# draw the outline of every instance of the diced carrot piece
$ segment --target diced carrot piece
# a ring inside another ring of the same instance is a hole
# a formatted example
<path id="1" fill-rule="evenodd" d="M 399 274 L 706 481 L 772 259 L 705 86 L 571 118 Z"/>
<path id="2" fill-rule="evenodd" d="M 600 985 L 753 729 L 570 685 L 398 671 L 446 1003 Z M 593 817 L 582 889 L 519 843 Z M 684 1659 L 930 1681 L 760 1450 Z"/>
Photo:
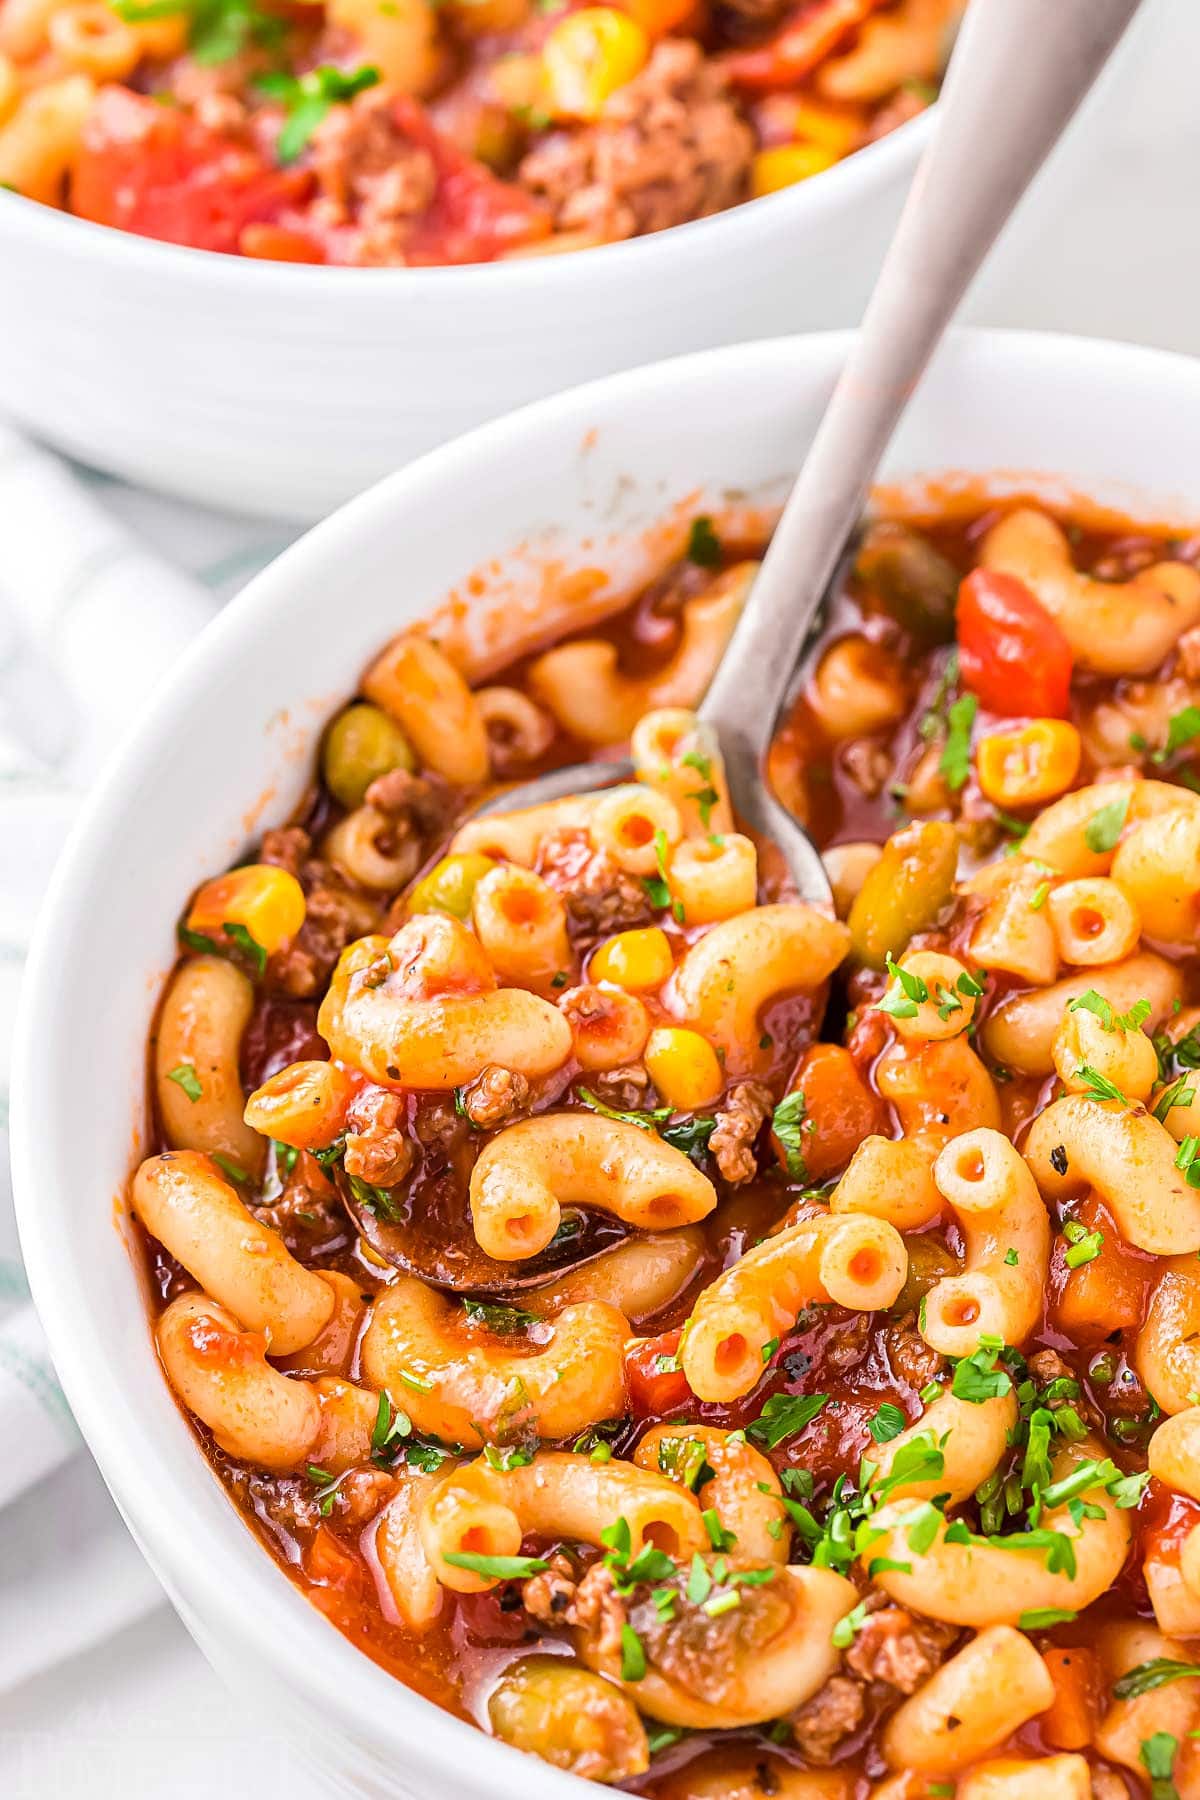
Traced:
<path id="1" fill-rule="evenodd" d="M 789 1092 L 803 1091 L 804 1107 L 799 1143 L 805 1179 L 816 1183 L 842 1170 L 865 1137 L 886 1129 L 884 1105 L 868 1086 L 851 1054 L 841 1046 L 830 1044 L 811 1045 L 802 1058 L 789 1084 Z M 788 1169 L 787 1152 L 774 1133 L 771 1141 L 781 1164 Z"/>
<path id="2" fill-rule="evenodd" d="M 1086 1647 L 1049 1648 L 1043 1652 L 1043 1660 L 1054 1684 L 1054 1699 L 1039 1721 L 1041 1730 L 1048 1743 L 1061 1750 L 1081 1750 L 1092 1742 L 1100 1708 L 1101 1677 L 1096 1653 Z"/>
<path id="3" fill-rule="evenodd" d="M 1140 1255 L 1123 1241 L 1109 1213 L 1092 1193 L 1082 1199 L 1074 1215 L 1088 1232 L 1098 1231 L 1104 1239 L 1097 1256 L 1073 1269 L 1066 1266 L 1062 1239 L 1055 1244 L 1052 1263 L 1052 1280 L 1058 1291 L 1053 1310 L 1058 1327 L 1077 1341 L 1095 1343 L 1117 1330 L 1139 1327 L 1143 1319 L 1153 1272 L 1153 1260 Z"/>

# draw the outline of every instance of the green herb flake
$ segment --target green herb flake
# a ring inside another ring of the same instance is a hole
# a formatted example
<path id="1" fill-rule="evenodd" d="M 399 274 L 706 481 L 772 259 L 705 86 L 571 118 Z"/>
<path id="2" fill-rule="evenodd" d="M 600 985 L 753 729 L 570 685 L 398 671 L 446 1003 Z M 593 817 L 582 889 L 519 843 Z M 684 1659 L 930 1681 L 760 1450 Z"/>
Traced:
<path id="1" fill-rule="evenodd" d="M 875 1442 L 881 1444 L 889 1442 L 900 1434 L 907 1426 L 907 1419 L 899 1407 L 889 1402 L 883 1402 L 868 1424 L 869 1434 Z"/>
<path id="2" fill-rule="evenodd" d="M 707 515 L 699 515 L 691 523 L 685 554 L 688 560 L 703 568 L 714 569 L 720 566 L 722 555 L 721 545 L 711 517 Z"/>
<path id="3" fill-rule="evenodd" d="M 796 1435 L 810 1424 L 829 1401 L 830 1396 L 826 1392 L 803 1397 L 777 1394 L 767 1400 L 760 1416 L 747 1427 L 747 1436 L 771 1450 L 785 1440 Z"/>
<path id="4" fill-rule="evenodd" d="M 1051 1608 L 1028 1610 L 1021 1613 L 1018 1621 L 1020 1629 L 1027 1631 L 1047 1629 L 1059 1624 L 1074 1622 L 1077 1616 L 1076 1611 L 1071 1609 Z"/>
<path id="5" fill-rule="evenodd" d="M 549 1567 L 548 1561 L 534 1557 L 512 1556 L 496 1556 L 467 1552 L 448 1552 L 443 1552 L 444 1560 L 453 1566 L 464 1568 L 485 1578 L 500 1581 L 521 1580 L 546 1571 Z"/>
<path id="6" fill-rule="evenodd" d="M 167 1079 L 178 1085 L 193 1104 L 200 1100 L 203 1094 L 203 1087 L 197 1075 L 194 1064 L 184 1063 L 167 1072 Z"/>
<path id="7" fill-rule="evenodd" d="M 772 1130 L 783 1150 L 788 1177 L 792 1182 L 803 1183 L 807 1180 L 807 1170 L 802 1150 L 801 1135 L 807 1112 L 807 1103 L 804 1091 L 799 1089 L 786 1095 L 774 1110 L 772 1121 Z"/>
<path id="8" fill-rule="evenodd" d="M 1084 838 L 1087 848 L 1095 854 L 1106 854 L 1115 849 L 1126 821 L 1131 797 L 1126 791 L 1092 815 L 1084 829 Z"/>
<path id="9" fill-rule="evenodd" d="M 971 734 L 979 704 L 975 695 L 968 693 L 962 695 L 950 705 L 947 715 L 947 734 L 939 761 L 939 771 L 952 791 L 958 791 L 966 784 L 970 771 L 970 748 Z"/>
<path id="10" fill-rule="evenodd" d="M 364 66 L 349 73 L 330 65 L 322 65 L 298 76 L 282 71 L 273 71 L 256 77 L 254 84 L 265 96 L 280 103 L 285 110 L 285 120 L 276 144 L 276 158 L 285 167 L 297 160 L 334 104 L 345 103 L 381 80 L 380 70 L 373 66 Z"/>
<path id="11" fill-rule="evenodd" d="M 1115 1698 L 1122 1700 L 1137 1698 L 1161 1686 L 1182 1679 L 1200 1678 L 1200 1664 L 1193 1664 L 1166 1658 L 1155 1658 L 1131 1668 L 1115 1681 L 1112 1690 Z"/>

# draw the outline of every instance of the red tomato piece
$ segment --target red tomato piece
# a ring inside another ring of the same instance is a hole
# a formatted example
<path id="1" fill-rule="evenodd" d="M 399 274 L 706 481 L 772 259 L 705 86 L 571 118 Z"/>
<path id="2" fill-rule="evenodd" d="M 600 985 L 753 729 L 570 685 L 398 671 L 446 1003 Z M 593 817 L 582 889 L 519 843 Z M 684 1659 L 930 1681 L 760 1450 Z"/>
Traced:
<path id="1" fill-rule="evenodd" d="M 1003 573 L 976 568 L 960 585 L 956 614 L 960 671 L 963 683 L 992 712 L 1006 716 L 1065 717 L 1068 712 L 1073 656 L 1067 640 L 1056 622 L 1020 579 Z"/>
<path id="2" fill-rule="evenodd" d="M 657 1336 L 636 1342 L 626 1352 L 625 1369 L 631 1409 L 639 1418 L 669 1414 L 691 1398 L 691 1390 L 682 1369 L 677 1366 L 677 1356 L 681 1335 L 680 1327 Z"/>
<path id="3" fill-rule="evenodd" d="M 237 253 L 241 231 L 251 222 L 268 220 L 309 193 L 313 177 L 302 171 L 274 169 L 254 150 L 202 126 L 183 111 L 115 85 L 100 89 L 86 124 L 71 189 L 71 209 L 85 219 L 160 240 L 202 249 Z"/>
<path id="4" fill-rule="evenodd" d="M 409 265 L 466 263 L 493 260 L 504 251 L 549 235 L 550 219 L 536 201 L 522 190 L 497 178 L 486 166 L 469 156 L 438 131 L 418 102 L 403 96 L 395 101 L 394 114 L 397 125 L 411 141 L 430 149 L 437 172 L 437 188 L 425 218 L 417 224 L 405 254 Z"/>
<path id="5" fill-rule="evenodd" d="M 805 0 L 772 39 L 760 45 L 719 58 L 733 84 L 759 93 L 790 88 L 805 80 L 819 64 L 837 48 L 843 38 L 865 22 L 887 0 Z"/>

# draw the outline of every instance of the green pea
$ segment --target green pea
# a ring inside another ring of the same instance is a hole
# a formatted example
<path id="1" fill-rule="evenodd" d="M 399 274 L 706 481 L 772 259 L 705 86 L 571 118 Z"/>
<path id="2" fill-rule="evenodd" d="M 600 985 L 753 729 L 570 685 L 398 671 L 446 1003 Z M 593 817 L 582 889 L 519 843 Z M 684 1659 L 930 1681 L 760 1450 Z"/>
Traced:
<path id="1" fill-rule="evenodd" d="M 852 905 L 848 920 L 854 954 L 860 962 L 879 971 L 885 969 L 888 955 L 900 959 L 914 934 L 932 927 L 952 894 L 956 873 L 959 839 L 954 826 L 941 820 L 911 825 L 888 840 L 877 863 L 872 867 Z"/>
<path id="2" fill-rule="evenodd" d="M 322 750 L 322 771 L 327 787 L 341 804 L 352 810 L 362 804 L 367 789 L 373 780 L 398 768 L 409 770 L 416 768 L 414 754 L 402 730 L 383 710 L 368 702 L 356 702 L 345 709 L 331 724 L 326 734 Z"/>
<path id="3" fill-rule="evenodd" d="M 493 858 L 474 852 L 448 856 L 442 859 L 418 882 L 408 899 L 407 906 L 409 913 L 440 911 L 465 921 L 470 914 L 475 888 L 484 875 L 497 866 Z"/>

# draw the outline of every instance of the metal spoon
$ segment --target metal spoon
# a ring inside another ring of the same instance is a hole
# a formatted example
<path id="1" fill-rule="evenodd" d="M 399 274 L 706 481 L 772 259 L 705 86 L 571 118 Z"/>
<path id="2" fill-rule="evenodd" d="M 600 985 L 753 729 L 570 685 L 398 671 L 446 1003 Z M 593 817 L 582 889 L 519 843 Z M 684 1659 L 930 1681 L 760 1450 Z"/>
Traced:
<path id="1" fill-rule="evenodd" d="M 735 814 L 781 849 L 801 898 L 831 908 L 831 886 L 816 846 L 766 787 L 764 763 L 781 708 L 832 584 L 839 575 L 879 461 L 926 365 L 983 258 L 1090 87 L 1141 2 L 1132 0 L 971 0 L 940 99 L 938 129 L 924 156 L 862 324 L 724 657 L 698 711 L 719 735 Z M 591 1260 L 618 1240 L 587 1217 L 580 1233 L 522 1268 L 493 1262 L 475 1246 L 466 1213 L 434 1242 L 408 1219 L 387 1224 L 363 1207 L 339 1177 L 343 1199 L 367 1241 L 388 1261 L 437 1285 L 484 1295 L 516 1292 Z M 525 808 L 630 778 L 629 761 L 569 766 L 494 796 L 476 815 Z"/>
<path id="2" fill-rule="evenodd" d="M 1141 2 L 1133 0 L 971 0 L 939 100 L 937 130 L 923 157 L 859 332 L 770 543 L 751 593 L 699 712 L 716 731 L 724 757 L 733 809 L 750 828 L 778 844 L 802 899 L 829 908 L 832 891 L 820 855 L 801 825 L 775 799 L 765 783 L 765 758 L 794 675 L 857 526 L 876 468 L 922 373 L 972 279 L 1011 213 L 1091 86 Z M 520 809 L 630 779 L 629 761 L 568 766 L 504 792 L 481 807 L 478 815 Z"/>

